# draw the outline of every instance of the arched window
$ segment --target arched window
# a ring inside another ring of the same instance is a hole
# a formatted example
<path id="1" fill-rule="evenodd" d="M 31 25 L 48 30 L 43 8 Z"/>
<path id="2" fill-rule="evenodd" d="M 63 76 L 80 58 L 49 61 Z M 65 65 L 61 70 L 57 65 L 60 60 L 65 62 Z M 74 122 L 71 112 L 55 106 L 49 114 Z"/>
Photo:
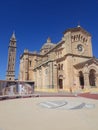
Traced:
<path id="1" fill-rule="evenodd" d="M 58 64 L 58 70 L 60 70 L 60 64 Z"/>
<path id="2" fill-rule="evenodd" d="M 61 70 L 63 70 L 63 64 L 61 64 Z"/>
<path id="3" fill-rule="evenodd" d="M 81 70 L 79 73 L 79 77 L 80 85 L 83 90 L 84 87 L 84 76 Z"/>
<path id="4" fill-rule="evenodd" d="M 31 67 L 32 61 L 30 59 L 29 64 L 30 68 Z"/>
<path id="5" fill-rule="evenodd" d="M 95 73 L 97 72 L 93 69 L 91 69 L 89 73 L 89 82 L 90 86 L 96 86 L 95 79 L 96 81 Z"/>
<path id="6" fill-rule="evenodd" d="M 80 40 L 80 35 L 79 33 L 78 39 Z"/>

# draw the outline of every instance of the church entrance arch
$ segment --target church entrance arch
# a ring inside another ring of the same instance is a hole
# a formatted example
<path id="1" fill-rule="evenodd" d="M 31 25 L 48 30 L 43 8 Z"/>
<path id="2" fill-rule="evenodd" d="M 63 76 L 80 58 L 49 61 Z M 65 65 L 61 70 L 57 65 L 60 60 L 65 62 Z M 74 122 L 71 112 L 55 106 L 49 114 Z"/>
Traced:
<path id="1" fill-rule="evenodd" d="M 90 86 L 96 86 L 96 81 L 95 83 L 96 78 L 95 73 L 97 72 L 93 69 L 91 69 L 89 73 L 89 82 Z"/>
<path id="2" fill-rule="evenodd" d="M 79 77 L 80 85 L 83 90 L 84 87 L 84 76 L 82 71 L 79 72 Z"/>

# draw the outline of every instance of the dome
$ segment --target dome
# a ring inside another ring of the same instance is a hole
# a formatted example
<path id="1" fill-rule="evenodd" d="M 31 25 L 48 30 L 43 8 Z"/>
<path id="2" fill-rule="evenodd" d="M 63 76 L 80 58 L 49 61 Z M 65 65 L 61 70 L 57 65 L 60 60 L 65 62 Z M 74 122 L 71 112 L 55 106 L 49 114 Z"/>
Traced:
<path id="1" fill-rule="evenodd" d="M 46 53 L 56 45 L 52 43 L 51 44 L 51 40 L 52 39 L 48 38 L 46 43 L 42 46 L 41 51 L 42 53 Z"/>

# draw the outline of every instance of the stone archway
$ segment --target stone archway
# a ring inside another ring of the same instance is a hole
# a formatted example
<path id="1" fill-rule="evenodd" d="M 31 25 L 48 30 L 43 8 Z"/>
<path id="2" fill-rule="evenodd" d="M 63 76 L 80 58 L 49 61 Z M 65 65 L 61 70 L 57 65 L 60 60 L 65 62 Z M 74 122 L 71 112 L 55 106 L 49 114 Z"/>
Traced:
<path id="1" fill-rule="evenodd" d="M 80 85 L 83 90 L 84 87 L 84 76 L 82 71 L 79 72 L 79 77 Z"/>
<path id="2" fill-rule="evenodd" d="M 96 74 L 95 76 L 96 72 L 94 69 L 91 69 L 89 73 L 89 82 L 90 86 L 96 86 Z"/>

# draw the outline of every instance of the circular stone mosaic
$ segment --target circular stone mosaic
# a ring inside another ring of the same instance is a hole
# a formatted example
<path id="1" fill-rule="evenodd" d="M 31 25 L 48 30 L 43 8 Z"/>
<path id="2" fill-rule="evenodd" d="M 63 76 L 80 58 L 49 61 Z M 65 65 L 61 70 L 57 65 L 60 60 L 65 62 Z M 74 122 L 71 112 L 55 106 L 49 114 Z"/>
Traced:
<path id="1" fill-rule="evenodd" d="M 57 109 L 57 108 L 69 110 L 80 109 L 84 108 L 91 109 L 95 107 L 95 105 L 94 104 L 90 104 L 83 102 L 79 102 L 65 101 L 47 101 L 39 103 L 40 106 L 45 108 L 52 109 Z"/>

